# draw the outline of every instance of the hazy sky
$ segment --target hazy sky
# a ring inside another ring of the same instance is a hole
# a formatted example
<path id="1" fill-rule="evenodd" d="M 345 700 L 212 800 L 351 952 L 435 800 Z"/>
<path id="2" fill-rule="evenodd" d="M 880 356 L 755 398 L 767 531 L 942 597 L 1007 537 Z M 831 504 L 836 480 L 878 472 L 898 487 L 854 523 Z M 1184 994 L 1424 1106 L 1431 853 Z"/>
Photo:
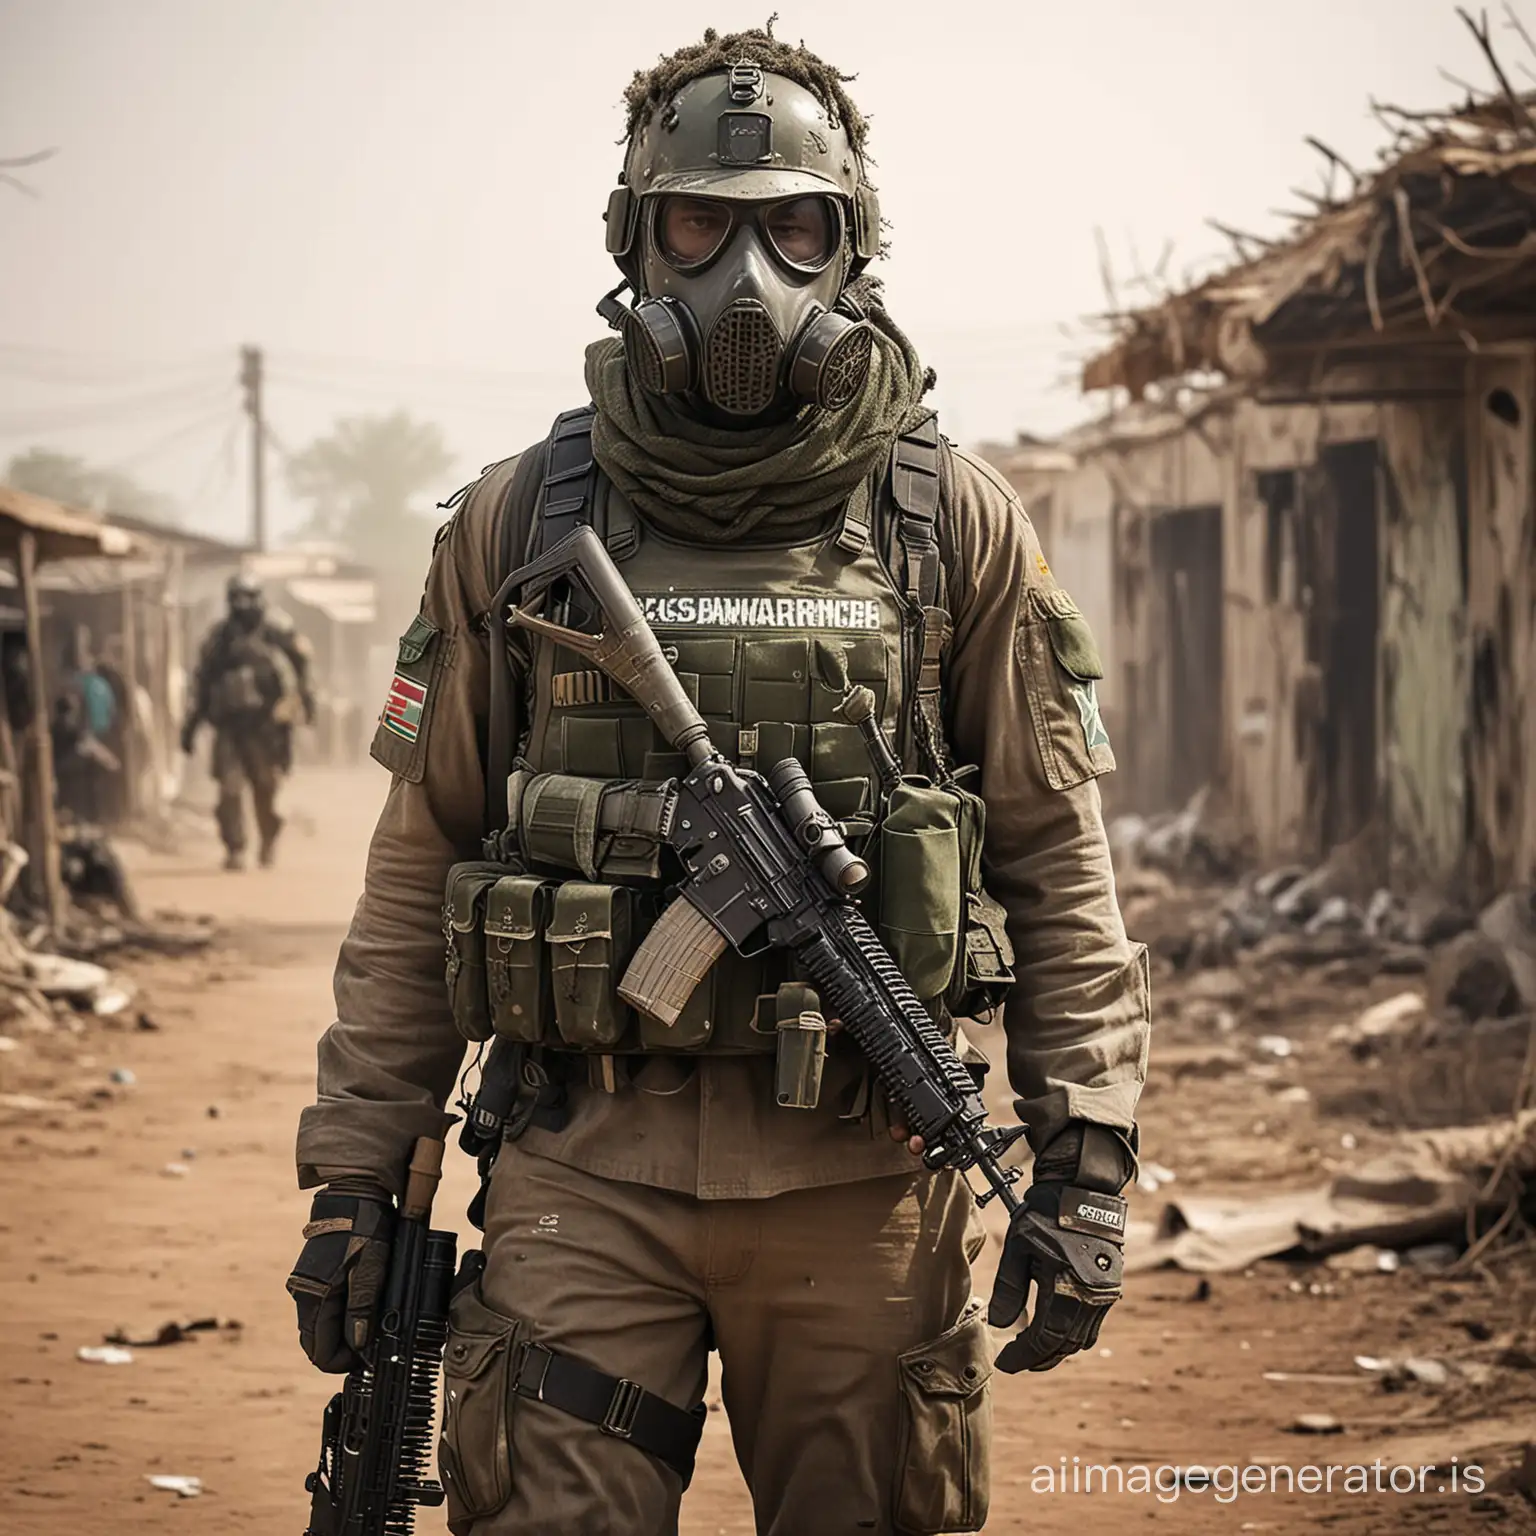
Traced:
<path id="1" fill-rule="evenodd" d="M 119 463 L 195 505 L 193 521 L 211 531 L 238 532 L 245 514 L 243 444 L 236 430 L 236 348 L 250 341 L 268 350 L 270 422 L 283 445 L 299 447 L 341 414 L 405 407 L 442 423 L 465 477 L 541 435 L 557 410 L 582 402 L 582 346 L 603 331 L 592 305 L 617 278 L 603 250 L 600 215 L 621 161 L 619 94 L 633 69 L 702 33 L 762 22 L 771 0 L 672 0 L 649 7 L 603 0 L 0 0 L 0 158 L 58 145 L 58 157 L 25 173 L 36 200 L 0 184 L 0 458 L 39 442 Z M 1381 142 L 1367 96 L 1426 106 L 1455 96 L 1438 67 L 1484 84 L 1484 65 L 1448 0 L 780 0 L 778 29 L 860 76 L 851 91 L 873 121 L 871 147 L 894 250 L 884 267 L 892 309 L 938 372 L 945 429 L 965 441 L 1066 426 L 1088 409 L 1071 384 L 1071 362 L 1088 344 L 1075 322 L 1104 305 L 1093 229 L 1104 228 L 1121 279 L 1174 243 L 1173 277 L 1224 251 L 1206 218 L 1271 232 L 1291 185 L 1316 185 L 1321 162 L 1301 141 L 1310 132 L 1364 162 Z M 278 525 L 291 519 L 276 467 Z"/>

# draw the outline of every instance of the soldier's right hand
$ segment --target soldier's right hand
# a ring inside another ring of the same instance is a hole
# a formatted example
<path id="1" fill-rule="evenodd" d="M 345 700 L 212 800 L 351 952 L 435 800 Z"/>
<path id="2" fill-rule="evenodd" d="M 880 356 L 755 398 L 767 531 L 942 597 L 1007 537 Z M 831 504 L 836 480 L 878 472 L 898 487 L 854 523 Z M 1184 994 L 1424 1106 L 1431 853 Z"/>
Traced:
<path id="1" fill-rule="evenodd" d="M 189 755 L 193 753 L 197 724 L 193 721 L 187 721 L 181 730 L 180 744 L 183 754 Z"/>
<path id="2" fill-rule="evenodd" d="M 305 1244 L 285 1286 L 296 1302 L 301 1347 L 318 1370 L 343 1374 L 359 1363 L 359 1353 L 369 1342 L 386 1278 L 394 1220 L 393 1204 L 381 1189 L 365 1194 L 322 1190 L 315 1196 L 309 1222 L 304 1229 Z"/>

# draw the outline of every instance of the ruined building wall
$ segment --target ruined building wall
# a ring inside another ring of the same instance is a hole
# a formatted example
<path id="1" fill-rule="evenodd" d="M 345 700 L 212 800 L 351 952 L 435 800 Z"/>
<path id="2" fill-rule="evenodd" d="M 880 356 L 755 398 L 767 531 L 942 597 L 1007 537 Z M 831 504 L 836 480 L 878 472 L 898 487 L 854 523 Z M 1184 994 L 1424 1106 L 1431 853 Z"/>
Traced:
<path id="1" fill-rule="evenodd" d="M 1473 364 L 1466 408 L 1468 453 L 1467 638 L 1469 658 L 1469 726 L 1467 759 L 1469 806 L 1469 875 L 1474 896 L 1488 897 L 1513 884 L 1536 878 L 1536 746 L 1536 489 L 1533 485 L 1532 433 L 1536 407 L 1536 354 L 1528 350 L 1523 355 L 1482 359 Z"/>

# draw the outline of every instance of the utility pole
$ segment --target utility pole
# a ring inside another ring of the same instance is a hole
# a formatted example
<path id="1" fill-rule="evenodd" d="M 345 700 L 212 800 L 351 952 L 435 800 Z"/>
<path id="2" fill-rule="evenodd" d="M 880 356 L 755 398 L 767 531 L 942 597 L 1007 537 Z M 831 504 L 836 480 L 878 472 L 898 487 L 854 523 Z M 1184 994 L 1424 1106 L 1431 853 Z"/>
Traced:
<path id="1" fill-rule="evenodd" d="M 258 346 L 243 346 L 241 350 L 240 382 L 244 391 L 244 407 L 250 421 L 251 535 L 253 546 L 258 553 L 265 552 L 267 540 L 265 484 L 265 458 L 266 438 L 262 396 L 263 374 L 263 352 Z"/>

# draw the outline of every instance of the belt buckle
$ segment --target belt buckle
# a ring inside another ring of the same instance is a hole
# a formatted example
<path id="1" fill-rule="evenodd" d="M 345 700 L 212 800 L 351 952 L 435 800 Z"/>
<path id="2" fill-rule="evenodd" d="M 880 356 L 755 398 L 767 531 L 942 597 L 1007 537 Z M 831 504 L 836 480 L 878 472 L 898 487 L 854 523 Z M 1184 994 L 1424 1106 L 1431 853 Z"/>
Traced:
<path id="1" fill-rule="evenodd" d="M 603 1433 L 617 1439 L 626 1440 L 630 1439 L 636 1415 L 645 1391 L 639 1384 L 627 1379 L 618 1379 L 613 1394 L 600 1426 Z"/>

